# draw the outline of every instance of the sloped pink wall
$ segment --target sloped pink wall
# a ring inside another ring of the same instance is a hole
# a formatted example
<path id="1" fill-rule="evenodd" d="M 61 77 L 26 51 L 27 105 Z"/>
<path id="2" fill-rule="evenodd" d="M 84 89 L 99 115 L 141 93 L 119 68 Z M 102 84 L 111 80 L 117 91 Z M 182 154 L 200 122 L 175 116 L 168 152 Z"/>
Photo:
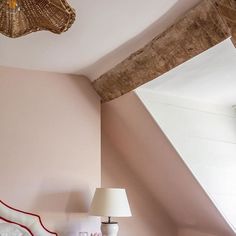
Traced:
<path id="1" fill-rule="evenodd" d="M 121 220 L 121 224 L 122 235 L 141 235 L 145 233 L 148 235 L 177 235 L 177 228 L 185 228 L 192 229 L 192 232 L 203 232 L 220 236 L 230 235 L 234 235 L 232 231 L 225 221 L 193 176 L 165 136 L 146 110 L 143 105 L 135 94 L 132 92 L 117 99 L 102 105 L 102 128 L 103 132 L 102 141 L 102 186 L 114 186 L 127 188 L 131 202 L 131 206 L 134 212 L 134 217 L 130 219 Z"/>
<path id="2" fill-rule="evenodd" d="M 55 225 L 55 229 L 60 235 L 73 236 L 78 235 L 79 220 L 77 214 L 88 211 L 92 195 L 95 188 L 100 185 L 101 176 L 100 139 L 101 132 L 100 119 L 100 100 L 91 85 L 88 79 L 83 77 L 52 73 L 21 70 L 9 68 L 0 68 L 0 156 L 1 160 L 0 169 L 0 193 L 1 199 L 14 207 L 48 216 L 45 222 Z M 69 218 L 73 218 L 73 222 L 69 222 Z M 83 230 L 89 231 L 89 227 Z"/>
<path id="3" fill-rule="evenodd" d="M 216 236 L 216 235 L 208 233 L 202 232 L 198 230 L 196 230 L 185 228 L 182 228 L 178 229 L 178 236 Z"/>
<path id="4" fill-rule="evenodd" d="M 175 225 L 169 217 L 163 208 L 152 195 L 150 195 L 145 185 L 138 175 L 133 170 L 130 166 L 123 158 L 119 151 L 115 150 L 113 145 L 110 141 L 108 137 L 103 133 L 102 138 L 102 185 L 108 187 L 121 187 L 126 188 L 133 216 L 130 218 L 120 218 L 116 220 L 119 222 L 120 229 L 118 234 L 123 236 L 138 235 L 142 235 L 155 236 L 159 235 L 168 236 L 175 236 L 177 233 Z"/>

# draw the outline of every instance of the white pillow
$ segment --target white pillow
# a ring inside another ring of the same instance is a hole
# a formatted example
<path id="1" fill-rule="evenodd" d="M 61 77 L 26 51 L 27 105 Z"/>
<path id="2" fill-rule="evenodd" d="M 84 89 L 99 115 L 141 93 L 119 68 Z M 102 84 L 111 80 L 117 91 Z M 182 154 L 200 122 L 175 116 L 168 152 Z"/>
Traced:
<path id="1" fill-rule="evenodd" d="M 31 236 L 31 235 L 27 230 L 22 227 L 17 225 L 17 224 L 5 222 L 0 222 L 0 236 Z"/>

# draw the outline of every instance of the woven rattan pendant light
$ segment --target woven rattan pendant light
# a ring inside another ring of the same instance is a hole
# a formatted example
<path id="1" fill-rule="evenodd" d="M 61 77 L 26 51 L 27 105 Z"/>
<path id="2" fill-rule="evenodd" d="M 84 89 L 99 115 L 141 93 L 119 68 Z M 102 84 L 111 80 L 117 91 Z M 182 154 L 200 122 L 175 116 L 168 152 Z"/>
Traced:
<path id="1" fill-rule="evenodd" d="M 36 31 L 45 30 L 50 31 L 54 33 L 59 34 L 66 31 L 70 28 L 73 23 L 75 19 L 75 12 L 69 5 L 65 0 L 0 0 L 0 33 L 12 38 L 16 38 Z"/>

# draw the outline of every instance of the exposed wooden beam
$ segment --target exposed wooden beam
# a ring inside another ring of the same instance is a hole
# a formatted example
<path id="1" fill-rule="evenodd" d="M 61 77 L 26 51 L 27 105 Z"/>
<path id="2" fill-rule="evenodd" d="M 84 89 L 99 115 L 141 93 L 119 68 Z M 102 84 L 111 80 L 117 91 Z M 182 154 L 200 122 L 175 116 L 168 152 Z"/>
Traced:
<path id="1" fill-rule="evenodd" d="M 93 82 L 93 86 L 102 99 L 102 102 L 106 102 L 114 99 L 138 87 L 143 84 L 160 76 L 184 62 L 212 47 L 224 40 L 232 35 L 236 43 L 236 0 L 204 0 L 186 14 L 176 23 L 154 39 L 144 47 L 131 55 L 112 69 L 101 76 Z"/>
<path id="2" fill-rule="evenodd" d="M 219 0 L 215 2 L 216 6 L 218 9 L 220 14 L 229 28 L 231 36 L 232 36 L 232 41 L 236 47 L 236 0 Z"/>

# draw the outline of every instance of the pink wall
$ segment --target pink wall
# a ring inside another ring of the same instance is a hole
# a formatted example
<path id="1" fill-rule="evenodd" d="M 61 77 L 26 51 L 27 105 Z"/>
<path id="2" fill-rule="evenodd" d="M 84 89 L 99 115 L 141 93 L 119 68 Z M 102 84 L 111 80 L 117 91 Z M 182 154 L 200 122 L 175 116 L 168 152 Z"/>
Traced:
<path id="1" fill-rule="evenodd" d="M 87 212 L 94 189 L 100 185 L 100 106 L 100 100 L 92 88 L 87 78 L 53 73 L 37 72 L 5 68 L 0 68 L 0 154 L 1 160 L 0 171 L 1 175 L 0 182 L 0 194 L 2 200 L 18 208 L 29 211 L 37 212 L 51 219 L 55 228 L 60 233 L 67 230 L 73 235 L 78 235 L 73 225 L 78 224 L 76 213 Z M 73 224 L 65 221 L 65 219 L 73 218 Z M 64 225 L 57 224 L 57 220 L 64 223 Z M 69 235 L 68 231 L 65 235 Z"/>
<path id="2" fill-rule="evenodd" d="M 209 233 L 208 233 L 195 230 L 186 228 L 181 228 L 179 229 L 178 230 L 178 236 L 217 236 Z"/>
<path id="3" fill-rule="evenodd" d="M 134 213 L 134 217 L 130 219 L 125 219 L 121 221 L 121 231 L 123 236 L 144 234 L 149 235 L 162 236 L 177 235 L 177 228 L 187 228 L 192 230 L 194 236 L 199 232 L 199 236 L 204 232 L 220 236 L 230 235 L 234 235 L 230 228 L 198 183 L 194 178 L 175 150 L 145 108 L 136 95 L 132 92 L 108 103 L 102 105 L 102 186 L 117 186 L 126 188 L 129 194 L 132 209 Z"/>
<path id="4" fill-rule="evenodd" d="M 119 222 L 120 228 L 119 235 L 126 236 L 136 235 L 161 236 L 174 236 L 178 233 L 175 225 L 169 217 L 163 208 L 153 196 L 149 194 L 145 184 L 139 176 L 125 160 L 118 150 L 116 150 L 106 134 L 102 133 L 102 185 L 106 187 L 121 187 L 126 188 L 132 212 L 133 216 L 130 218 L 120 218 L 116 220 Z"/>

